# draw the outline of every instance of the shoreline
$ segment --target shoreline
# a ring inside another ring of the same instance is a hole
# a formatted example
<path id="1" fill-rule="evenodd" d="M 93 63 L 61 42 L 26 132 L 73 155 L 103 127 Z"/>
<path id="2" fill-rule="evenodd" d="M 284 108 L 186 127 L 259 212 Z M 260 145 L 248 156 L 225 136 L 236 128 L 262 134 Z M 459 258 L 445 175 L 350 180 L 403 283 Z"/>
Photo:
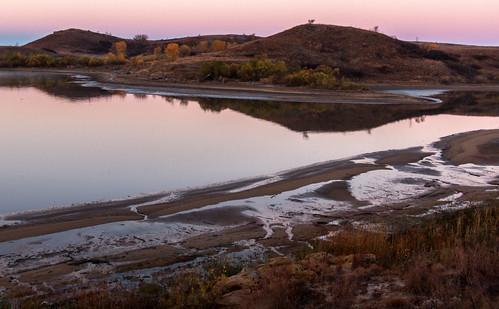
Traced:
<path id="1" fill-rule="evenodd" d="M 447 91 L 488 91 L 499 92 L 499 84 L 470 84 L 452 85 L 409 83 L 366 84 L 369 90 L 363 91 L 348 91 L 285 87 L 276 85 L 252 84 L 236 82 L 223 83 L 172 83 L 148 80 L 143 80 L 130 78 L 125 75 L 118 75 L 112 72 L 72 69 L 74 70 L 54 69 L 22 69 L 0 69 L 0 71 L 68 74 L 89 76 L 103 89 L 131 91 L 146 94 L 157 94 L 175 97 L 196 98 L 213 98 L 269 101 L 307 103 L 340 104 L 373 104 L 377 105 L 394 104 L 435 104 L 436 102 L 423 96 L 414 96 L 390 93 L 386 91 L 407 89 L 420 90 L 428 90 L 437 89 Z"/>

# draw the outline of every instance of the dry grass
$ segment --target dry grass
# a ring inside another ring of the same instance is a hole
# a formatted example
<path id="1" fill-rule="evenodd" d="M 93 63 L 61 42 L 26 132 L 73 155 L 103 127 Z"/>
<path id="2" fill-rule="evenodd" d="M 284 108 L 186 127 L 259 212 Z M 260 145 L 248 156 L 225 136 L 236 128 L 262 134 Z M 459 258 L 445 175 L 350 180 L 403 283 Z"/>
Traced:
<path id="1" fill-rule="evenodd" d="M 497 241 L 499 201 L 495 200 L 488 203 L 486 207 L 470 209 L 444 215 L 403 231 L 392 232 L 382 231 L 345 230 L 326 241 L 317 241 L 312 249 L 301 253 L 293 259 L 283 258 L 272 260 L 258 267 L 240 271 L 241 267 L 226 263 L 216 263 L 208 265 L 203 272 L 193 271 L 182 272 L 167 281 L 156 284 L 145 284 L 131 291 L 123 288 L 102 288 L 92 292 L 76 292 L 55 301 L 53 307 L 80 308 L 213 308 L 228 302 L 242 308 L 350 308 L 354 306 L 370 308 L 494 308 L 497 304 L 499 285 L 499 258 Z M 44 299 L 36 298 L 25 302 L 19 307 L 28 308 L 49 308 Z"/>

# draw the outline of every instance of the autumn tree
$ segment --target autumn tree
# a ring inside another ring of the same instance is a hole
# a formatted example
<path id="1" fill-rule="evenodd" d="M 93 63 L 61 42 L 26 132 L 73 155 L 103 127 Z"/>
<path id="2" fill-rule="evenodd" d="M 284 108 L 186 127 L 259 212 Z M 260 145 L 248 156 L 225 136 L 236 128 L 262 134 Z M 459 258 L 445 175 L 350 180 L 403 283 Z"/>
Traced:
<path id="1" fill-rule="evenodd" d="M 147 41 L 149 37 L 148 36 L 147 34 L 139 34 L 135 35 L 133 39 L 136 41 L 140 41 L 142 42 Z"/>
<path id="2" fill-rule="evenodd" d="M 111 64 L 121 64 L 126 62 L 127 52 L 127 43 L 124 41 L 118 41 L 113 44 L 113 49 L 112 47 L 113 52 L 108 53 L 105 58 L 105 62 Z"/>
<path id="3" fill-rule="evenodd" d="M 212 43 L 211 47 L 211 51 L 215 52 L 220 51 L 222 51 L 226 49 L 227 47 L 227 42 L 220 40 L 214 40 Z"/>
<path id="4" fill-rule="evenodd" d="M 124 41 L 119 41 L 115 43 L 114 44 L 115 54 L 119 61 L 121 61 L 125 62 L 126 60 L 127 47 L 127 43 Z"/>
<path id="5" fill-rule="evenodd" d="M 170 43 L 166 46 L 165 51 L 165 53 L 170 61 L 176 61 L 179 55 L 179 51 L 180 49 L 178 44 L 176 43 Z"/>

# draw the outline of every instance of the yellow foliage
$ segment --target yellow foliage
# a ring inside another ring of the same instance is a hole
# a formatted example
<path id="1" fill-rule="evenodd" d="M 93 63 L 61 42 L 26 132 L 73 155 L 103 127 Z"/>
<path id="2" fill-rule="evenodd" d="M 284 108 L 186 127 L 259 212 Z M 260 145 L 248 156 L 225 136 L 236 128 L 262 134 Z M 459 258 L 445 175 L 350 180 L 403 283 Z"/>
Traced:
<path id="1" fill-rule="evenodd" d="M 214 40 L 212 43 L 211 47 L 211 51 L 215 52 L 220 51 L 222 51 L 226 49 L 227 47 L 227 42 L 220 40 Z"/>
<path id="2" fill-rule="evenodd" d="M 174 61 L 178 58 L 180 49 L 178 44 L 176 43 L 170 43 L 166 46 L 165 51 L 165 53 L 170 61 Z"/>
<path id="3" fill-rule="evenodd" d="M 114 42 L 116 52 L 116 56 L 123 59 L 126 58 L 127 47 L 127 43 L 124 41 L 119 41 L 115 43 Z"/>

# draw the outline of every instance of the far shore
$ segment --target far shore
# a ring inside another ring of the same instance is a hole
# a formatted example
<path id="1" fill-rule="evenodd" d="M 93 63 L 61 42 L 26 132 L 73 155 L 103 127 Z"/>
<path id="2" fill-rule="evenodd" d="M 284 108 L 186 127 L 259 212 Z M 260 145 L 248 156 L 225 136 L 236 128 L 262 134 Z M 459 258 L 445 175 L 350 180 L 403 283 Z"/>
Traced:
<path id="1" fill-rule="evenodd" d="M 161 81 L 138 79 L 122 74 L 117 74 L 112 72 L 88 70 L 32 69 L 0 69 L 0 71 L 29 72 L 43 72 L 82 75 L 88 76 L 98 83 L 100 87 L 116 90 L 123 90 L 147 94 L 157 94 L 175 97 L 196 98 L 209 98 L 253 100 L 306 103 L 345 104 L 434 104 L 435 101 L 422 97 L 388 93 L 389 90 L 400 90 L 404 89 L 417 90 L 470 91 L 481 91 L 494 92 L 499 91 L 499 84 L 465 84 L 453 85 L 410 83 L 393 83 L 365 84 L 369 90 L 359 91 L 348 91 L 285 87 L 258 83 L 242 83 L 232 82 L 222 83 L 218 82 L 178 83 L 172 83 Z"/>

